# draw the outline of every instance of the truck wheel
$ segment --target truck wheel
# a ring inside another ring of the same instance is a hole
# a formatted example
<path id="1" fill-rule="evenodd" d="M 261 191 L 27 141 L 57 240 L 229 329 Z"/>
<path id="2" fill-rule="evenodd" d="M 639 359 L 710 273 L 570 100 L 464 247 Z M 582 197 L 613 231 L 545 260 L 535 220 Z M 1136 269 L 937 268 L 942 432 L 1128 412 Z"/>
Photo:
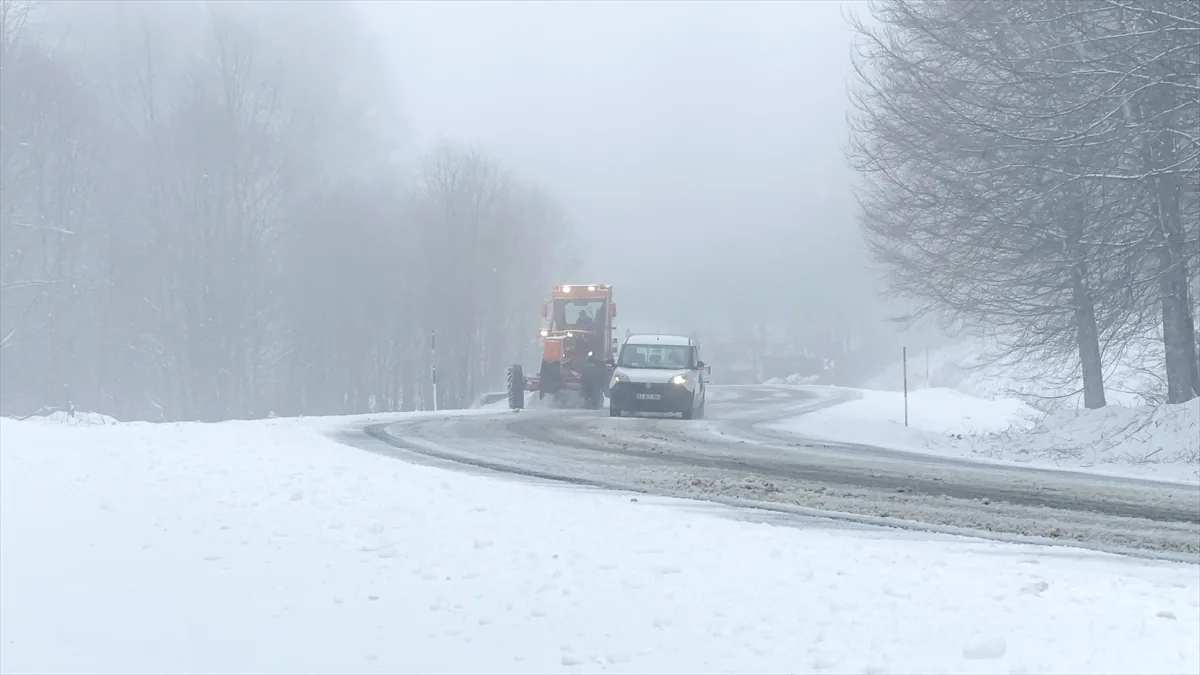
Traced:
<path id="1" fill-rule="evenodd" d="M 622 417 L 622 411 L 614 405 L 610 403 L 609 410 L 609 417 Z"/>
<path id="2" fill-rule="evenodd" d="M 507 371 L 507 389 L 509 405 L 511 409 L 516 410 L 522 409 L 524 405 L 525 384 L 524 380 L 523 369 L 520 364 L 512 364 Z"/>
<path id="3" fill-rule="evenodd" d="M 590 363 L 585 365 L 584 370 L 581 376 L 581 387 L 584 400 L 584 406 L 588 409 L 597 410 L 601 408 L 604 400 L 603 387 L 600 367 L 596 364 Z"/>
<path id="4" fill-rule="evenodd" d="M 542 360 L 539 371 L 539 396 L 544 395 L 556 396 L 562 389 L 563 382 L 562 363 L 555 361 L 550 361 Z"/>

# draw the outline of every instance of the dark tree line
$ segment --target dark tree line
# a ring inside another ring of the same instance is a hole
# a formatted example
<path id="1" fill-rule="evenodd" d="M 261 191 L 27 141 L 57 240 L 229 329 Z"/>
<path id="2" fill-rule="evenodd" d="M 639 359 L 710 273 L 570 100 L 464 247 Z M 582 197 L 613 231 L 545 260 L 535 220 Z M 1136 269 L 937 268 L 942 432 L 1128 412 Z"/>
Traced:
<path id="1" fill-rule="evenodd" d="M 917 316 L 934 315 L 955 326 L 993 328 L 1009 338 L 1012 354 L 1072 359 L 1078 366 L 1087 408 L 1105 406 L 1104 364 L 1147 335 L 1162 342 L 1161 369 L 1166 402 L 1179 403 L 1200 395 L 1196 324 L 1200 294 L 1200 4 L 1189 0 L 1025 0 L 1016 3 L 981 0 L 878 0 L 870 4 L 870 17 L 852 21 L 861 43 L 856 55 L 850 160 L 861 173 L 862 231 L 894 294 L 918 302 Z"/>
<path id="2" fill-rule="evenodd" d="M 26 415 L 45 408 L 95 410 L 126 420 L 209 420 L 295 414 L 332 414 L 430 407 L 429 331 L 439 330 L 439 405 L 458 408 L 503 379 L 503 366 L 534 348 L 538 304 L 555 280 L 568 224 L 553 200 L 474 148 L 444 143 L 413 168 L 401 161 L 400 111 L 388 76 L 348 3 L 259 3 L 27 2 L 0 0 L 0 406 L 3 414 Z"/>

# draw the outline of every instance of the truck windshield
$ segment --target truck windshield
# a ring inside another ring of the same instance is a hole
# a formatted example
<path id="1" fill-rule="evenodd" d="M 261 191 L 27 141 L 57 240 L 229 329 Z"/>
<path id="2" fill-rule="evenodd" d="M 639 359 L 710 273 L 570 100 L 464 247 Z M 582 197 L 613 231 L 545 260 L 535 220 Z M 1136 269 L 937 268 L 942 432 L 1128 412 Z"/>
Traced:
<path id="1" fill-rule="evenodd" d="M 588 299 L 580 298 L 565 300 L 561 299 L 556 301 L 555 311 L 556 324 L 565 328 L 577 328 L 581 330 L 595 330 L 604 323 L 606 308 L 606 299 Z"/>
<path id="2" fill-rule="evenodd" d="M 692 367 L 692 350 L 691 346 L 669 345 L 655 345 L 625 344 L 621 350 L 617 365 L 626 368 L 688 369 Z"/>

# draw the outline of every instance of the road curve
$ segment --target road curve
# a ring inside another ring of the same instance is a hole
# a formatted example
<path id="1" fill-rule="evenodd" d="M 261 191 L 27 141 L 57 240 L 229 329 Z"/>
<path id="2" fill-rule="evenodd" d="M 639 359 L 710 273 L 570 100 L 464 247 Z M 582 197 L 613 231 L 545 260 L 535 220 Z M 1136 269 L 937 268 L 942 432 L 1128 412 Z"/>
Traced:
<path id="1" fill-rule="evenodd" d="M 808 515 L 822 515 L 913 528 L 1081 545 L 1097 549 L 1200 562 L 1200 487 L 940 458 L 858 445 L 823 442 L 763 428 L 768 423 L 841 402 L 853 394 L 817 387 L 713 387 L 705 421 L 652 418 L 609 418 L 606 411 L 535 409 L 489 415 L 458 415 L 367 425 L 358 429 L 382 442 L 366 449 L 402 456 L 414 454 L 483 469 L 563 482 L 739 504 Z"/>

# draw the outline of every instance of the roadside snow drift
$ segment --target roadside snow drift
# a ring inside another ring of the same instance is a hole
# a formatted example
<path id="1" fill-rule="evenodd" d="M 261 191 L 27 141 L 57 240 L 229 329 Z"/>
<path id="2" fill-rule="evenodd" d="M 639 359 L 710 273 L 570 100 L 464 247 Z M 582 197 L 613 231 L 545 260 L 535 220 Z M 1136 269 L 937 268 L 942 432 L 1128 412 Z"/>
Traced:
<path id="1" fill-rule="evenodd" d="M 209 424 L 69 426 L 0 420 L 0 666 L 3 672 L 226 672 L 385 673 L 950 672 L 1197 673 L 1200 666 L 1200 577 L 1195 566 L 1138 561 L 1100 554 L 808 523 L 790 527 L 749 523 L 659 500 L 485 478 L 418 466 L 337 444 L 322 434 L 346 421 L 281 419 L 271 421 Z"/>
<path id="2" fill-rule="evenodd" d="M 919 350 L 910 350 L 906 380 L 910 391 L 932 387 L 953 389 L 984 399 L 1016 398 L 1039 408 L 1083 408 L 1082 381 L 1077 361 L 1062 362 L 1029 354 L 1020 359 L 998 358 L 1007 342 L 994 338 L 968 339 L 923 353 Z M 1165 383 L 1154 371 L 1161 371 L 1164 356 L 1162 338 L 1149 334 L 1130 343 L 1124 353 L 1106 354 L 1103 382 L 1108 403 L 1130 407 L 1147 406 L 1165 394 Z M 905 381 L 904 364 L 899 359 L 863 385 L 865 389 L 901 392 Z"/>
<path id="3" fill-rule="evenodd" d="M 859 398 L 776 424 L 775 428 L 815 438 L 936 455 L 1032 464 L 1037 466 L 1188 483 L 1200 483 L 1200 398 L 1181 405 L 1139 408 L 1108 407 L 1096 410 L 1061 410 L 1049 416 L 1016 399 L 985 400 L 949 389 L 921 389 L 908 394 L 908 427 L 904 426 L 905 403 L 902 393 L 853 389 Z"/>

